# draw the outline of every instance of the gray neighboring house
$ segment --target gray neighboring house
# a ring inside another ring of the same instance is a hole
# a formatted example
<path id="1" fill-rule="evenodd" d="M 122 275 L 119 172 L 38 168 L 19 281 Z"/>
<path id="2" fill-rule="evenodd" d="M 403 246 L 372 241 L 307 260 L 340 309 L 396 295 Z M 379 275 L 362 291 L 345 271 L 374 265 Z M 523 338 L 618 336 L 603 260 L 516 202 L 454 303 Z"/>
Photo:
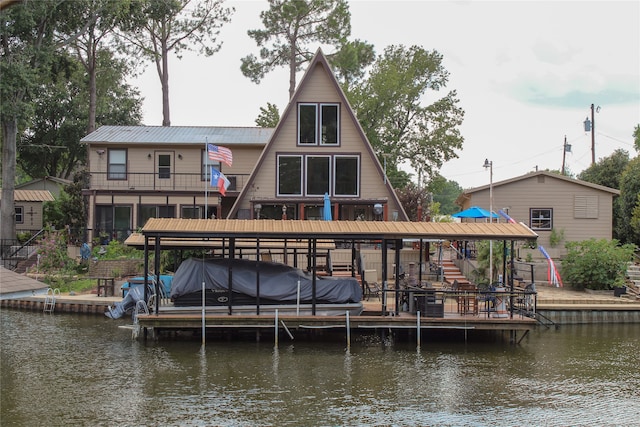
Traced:
<path id="1" fill-rule="evenodd" d="M 547 171 L 537 171 L 492 184 L 493 190 L 493 212 L 503 210 L 517 222 L 523 222 L 539 235 L 538 245 L 543 246 L 553 259 L 561 258 L 567 252 L 564 246 L 567 241 L 580 241 L 592 238 L 599 239 L 611 239 L 613 232 L 613 199 L 620 194 L 619 190 L 571 178 Z M 455 201 L 463 210 L 473 206 L 479 206 L 488 210 L 490 205 L 490 185 L 465 190 Z M 527 252 L 531 253 L 534 259 L 544 258 L 538 249 L 530 250 L 520 247 L 518 255 L 524 258 Z M 552 246 L 551 241 L 552 234 L 560 241 Z"/>

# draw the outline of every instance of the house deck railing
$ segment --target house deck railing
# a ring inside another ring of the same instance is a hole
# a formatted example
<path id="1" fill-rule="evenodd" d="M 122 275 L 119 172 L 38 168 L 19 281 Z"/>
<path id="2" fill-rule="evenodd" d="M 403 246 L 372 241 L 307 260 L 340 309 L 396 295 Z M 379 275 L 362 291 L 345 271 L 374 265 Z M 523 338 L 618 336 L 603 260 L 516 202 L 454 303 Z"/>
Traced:
<path id="1" fill-rule="evenodd" d="M 110 174 L 106 172 L 91 172 L 91 182 L 90 189 L 95 190 L 107 190 L 166 191 L 203 191 L 205 188 L 210 190 L 217 189 L 217 186 L 212 187 L 202 173 L 170 173 L 165 175 L 157 173 L 140 173 L 130 172 L 122 175 L 123 177 L 118 179 L 114 179 L 114 174 Z M 225 175 L 231 183 L 227 191 L 232 192 L 238 192 L 242 190 L 249 178 L 249 174 L 231 174 Z"/>

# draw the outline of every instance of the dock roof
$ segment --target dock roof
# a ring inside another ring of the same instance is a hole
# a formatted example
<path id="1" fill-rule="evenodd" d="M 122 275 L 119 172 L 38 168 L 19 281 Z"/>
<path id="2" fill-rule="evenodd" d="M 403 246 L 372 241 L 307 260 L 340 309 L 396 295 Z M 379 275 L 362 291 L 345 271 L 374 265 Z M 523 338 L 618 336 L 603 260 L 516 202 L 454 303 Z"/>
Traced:
<path id="1" fill-rule="evenodd" d="M 453 240 L 536 240 L 538 235 L 523 223 L 446 223 L 424 222 L 352 221 L 271 220 L 194 219 L 152 218 L 143 227 L 139 236 L 132 235 L 125 243 L 135 246 L 143 245 L 145 236 L 152 238 L 169 239 L 175 244 L 181 240 L 185 242 L 193 242 L 195 238 L 200 241 L 217 238 L 304 239 L 380 240 L 384 239 L 393 240 L 409 238 Z"/>

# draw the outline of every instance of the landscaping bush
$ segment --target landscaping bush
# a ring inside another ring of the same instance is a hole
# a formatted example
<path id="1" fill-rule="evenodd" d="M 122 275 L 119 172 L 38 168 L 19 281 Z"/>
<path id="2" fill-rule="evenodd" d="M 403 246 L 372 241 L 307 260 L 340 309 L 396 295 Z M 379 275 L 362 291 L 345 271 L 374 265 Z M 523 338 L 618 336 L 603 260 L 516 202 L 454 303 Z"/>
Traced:
<path id="1" fill-rule="evenodd" d="M 635 246 L 631 244 L 620 245 L 617 240 L 595 239 L 565 243 L 568 253 L 562 261 L 562 277 L 564 282 L 577 289 L 583 289 L 604 290 L 624 286 L 627 267 L 628 263 L 632 258 Z"/>

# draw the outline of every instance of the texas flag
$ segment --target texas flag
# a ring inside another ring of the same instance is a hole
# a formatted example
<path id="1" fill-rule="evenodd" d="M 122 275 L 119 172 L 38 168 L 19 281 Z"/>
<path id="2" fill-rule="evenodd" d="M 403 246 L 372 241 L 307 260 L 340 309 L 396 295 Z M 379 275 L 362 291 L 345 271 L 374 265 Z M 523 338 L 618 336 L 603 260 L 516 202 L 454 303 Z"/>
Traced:
<path id="1" fill-rule="evenodd" d="M 224 197 L 226 191 L 230 184 L 230 182 L 223 173 L 216 169 L 215 167 L 211 166 L 211 176 L 210 185 L 213 187 L 218 187 L 220 192 Z"/>

